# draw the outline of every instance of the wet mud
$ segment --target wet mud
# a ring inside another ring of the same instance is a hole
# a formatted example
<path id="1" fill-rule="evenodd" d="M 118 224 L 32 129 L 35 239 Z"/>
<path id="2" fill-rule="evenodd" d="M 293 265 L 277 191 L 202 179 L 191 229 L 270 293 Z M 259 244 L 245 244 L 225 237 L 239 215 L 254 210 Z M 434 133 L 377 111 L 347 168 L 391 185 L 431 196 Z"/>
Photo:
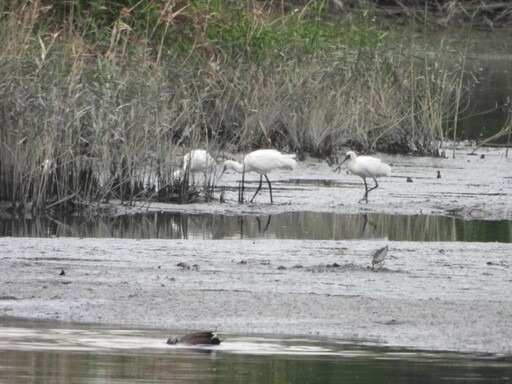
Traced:
<path id="1" fill-rule="evenodd" d="M 84 239 L 68 238 L 39 239 L 1 238 L 0 243 L 1 260 L 0 316 L 130 325 L 186 330 L 215 329 L 221 332 L 322 336 L 327 338 L 357 340 L 388 345 L 437 350 L 472 351 L 509 354 L 512 350 L 512 329 L 509 325 L 512 312 L 510 244 L 497 243 L 456 243 L 389 242 L 388 258 L 382 268 L 370 269 L 372 253 L 383 243 L 374 241 L 313 241 L 264 239 L 256 240 L 220 240 L 212 241 Z"/>
<path id="2" fill-rule="evenodd" d="M 139 326 L 187 330 L 215 329 L 221 332 L 250 334 L 310 335 L 424 349 L 511 354 L 512 350 L 512 261 L 511 243 L 390 241 L 385 237 L 368 240 L 292 240 L 268 238 L 215 240 L 199 240 L 47 238 L 5 238 L 0 238 L 0 316 Z M 470 150 L 458 151 L 456 159 L 417 158 L 398 156 L 381 156 L 393 169 L 391 177 L 380 180 L 378 189 L 370 193 L 368 204 L 358 203 L 364 192 L 362 180 L 345 172 L 335 175 L 325 162 L 311 159 L 300 163 L 294 172 L 277 172 L 268 176 L 273 183 L 274 205 L 269 204 L 268 191 L 262 189 L 254 204 L 238 204 L 238 174 L 225 174 L 217 185 L 224 193 L 224 204 L 218 201 L 184 206 L 145 203 L 137 208 L 117 206 L 117 214 L 145 211 L 170 211 L 231 215 L 254 215 L 301 211 L 347 213 L 372 213 L 456 216 L 465 219 L 511 220 L 512 162 L 501 149 L 483 149 L 470 156 Z M 386 243 L 389 247 L 388 257 L 382 267 L 371 270 L 371 255 Z M 257 186 L 258 176 L 249 176 L 249 195 Z"/>
<path id="3" fill-rule="evenodd" d="M 451 151 L 446 153 L 447 158 L 416 157 L 396 155 L 376 155 L 392 167 L 391 177 L 379 178 L 379 188 L 369 193 L 369 204 L 359 203 L 364 194 L 364 184 L 360 177 L 349 174 L 344 166 L 338 174 L 321 159 L 309 159 L 299 163 L 294 171 L 277 171 L 269 174 L 273 189 L 274 205 L 270 204 L 268 189 L 265 184 L 252 204 L 238 204 L 238 186 L 241 179 L 239 174 L 226 172 L 216 183 L 216 201 L 185 205 L 150 203 L 139 203 L 136 209 L 141 212 L 152 211 L 165 211 L 235 215 L 273 214 L 299 211 L 326 212 L 343 214 L 380 213 L 395 215 L 447 215 L 465 219 L 512 220 L 512 152 L 507 159 L 505 148 L 484 148 L 476 150 L 466 148 L 457 150 L 453 160 Z M 259 174 L 248 174 L 246 178 L 246 199 L 250 200 L 259 183 Z M 127 214 L 134 211 L 134 207 L 117 207 L 117 214 Z M 221 192 L 223 196 L 223 203 L 218 202 Z M 373 180 L 368 180 L 369 186 L 373 186 Z"/>

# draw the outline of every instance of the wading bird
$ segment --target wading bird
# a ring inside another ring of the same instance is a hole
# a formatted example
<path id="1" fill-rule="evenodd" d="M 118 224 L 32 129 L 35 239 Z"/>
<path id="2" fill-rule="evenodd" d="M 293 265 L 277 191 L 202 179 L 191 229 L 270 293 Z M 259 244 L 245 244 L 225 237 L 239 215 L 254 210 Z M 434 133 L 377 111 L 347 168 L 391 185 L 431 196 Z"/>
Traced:
<path id="1" fill-rule="evenodd" d="M 295 155 L 293 154 L 284 154 L 274 149 L 263 149 L 254 151 L 246 155 L 242 164 L 232 160 L 225 160 L 222 173 L 229 169 L 230 169 L 242 174 L 242 180 L 241 201 L 243 201 L 244 187 L 244 176 L 246 172 L 254 172 L 260 174 L 260 181 L 257 189 L 250 202 L 252 202 L 262 187 L 262 180 L 264 175 L 268 184 L 270 193 L 270 201 L 273 205 L 272 187 L 269 179 L 267 175 L 270 172 L 277 169 L 287 169 L 292 170 L 297 163 L 294 159 Z"/>
<path id="2" fill-rule="evenodd" d="M 196 149 L 191 151 L 184 155 L 183 160 L 183 171 L 193 173 L 199 173 L 211 171 L 214 166 L 215 168 L 216 162 L 212 156 L 205 150 L 200 149 Z"/>
<path id="3" fill-rule="evenodd" d="M 198 332 L 185 335 L 179 338 L 174 338 L 172 337 L 167 340 L 167 344 L 173 345 L 177 344 L 194 345 L 219 345 L 222 340 L 217 337 L 215 333 L 210 331 L 204 332 Z"/>
<path id="4" fill-rule="evenodd" d="M 215 159 L 205 150 L 199 149 L 190 151 L 183 156 L 182 164 L 182 168 L 177 170 L 173 174 L 173 178 L 180 179 L 184 177 L 184 175 L 202 173 L 206 176 L 213 171 L 216 165 Z"/>
<path id="5" fill-rule="evenodd" d="M 353 151 L 349 151 L 342 162 L 337 167 L 333 172 L 339 171 L 342 164 L 348 160 L 348 168 L 351 173 L 359 176 L 363 179 L 365 187 L 365 192 L 364 197 L 358 201 L 360 202 L 364 200 L 368 203 L 368 196 L 369 192 L 379 187 L 378 186 L 377 177 L 390 176 L 391 170 L 390 166 L 382 162 L 380 159 L 368 156 L 357 156 Z M 372 178 L 375 182 L 375 186 L 369 189 L 367 185 L 366 178 Z"/>
<path id="6" fill-rule="evenodd" d="M 372 265 L 371 269 L 374 270 L 375 265 L 380 265 L 378 266 L 382 267 L 387 256 L 388 250 L 388 245 L 386 245 L 386 246 L 379 249 L 373 254 L 372 261 Z"/>

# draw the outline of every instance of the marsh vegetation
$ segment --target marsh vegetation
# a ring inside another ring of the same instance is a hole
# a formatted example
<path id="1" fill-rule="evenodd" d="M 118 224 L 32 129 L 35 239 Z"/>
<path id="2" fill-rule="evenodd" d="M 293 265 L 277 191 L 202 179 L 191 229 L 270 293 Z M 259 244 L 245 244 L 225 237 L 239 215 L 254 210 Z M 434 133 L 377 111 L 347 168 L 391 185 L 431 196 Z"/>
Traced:
<path id="1" fill-rule="evenodd" d="M 456 139 L 457 116 L 467 105 L 472 76 L 464 76 L 467 40 L 458 38 L 437 45 L 429 36 L 441 18 L 455 14 L 448 9 L 435 9 L 428 1 L 405 26 L 397 27 L 379 13 L 378 2 L 374 6 L 353 1 L 343 8 L 330 1 L 227 2 L 222 0 L 196 1 L 75 0 L 67 2 L 18 0 L 0 4 L 0 201 L 15 202 L 13 209 L 55 209 L 73 211 L 90 202 L 114 199 L 129 203 L 136 200 L 191 201 L 202 195 L 188 189 L 184 196 L 182 185 L 176 186 L 173 177 L 180 157 L 190 148 L 206 148 L 219 159 L 226 153 L 245 152 L 271 145 L 283 151 L 328 158 L 345 145 L 362 152 L 383 152 L 441 156 L 447 139 Z M 456 15 L 466 36 L 485 10 L 469 7 Z"/>

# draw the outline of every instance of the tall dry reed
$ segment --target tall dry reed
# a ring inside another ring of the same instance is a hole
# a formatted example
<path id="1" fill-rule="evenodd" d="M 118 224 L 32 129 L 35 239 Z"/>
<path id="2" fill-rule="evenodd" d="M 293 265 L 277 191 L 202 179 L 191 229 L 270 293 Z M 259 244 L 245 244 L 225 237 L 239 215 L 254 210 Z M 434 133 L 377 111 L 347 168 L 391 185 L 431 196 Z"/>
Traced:
<path id="1" fill-rule="evenodd" d="M 378 28 L 368 10 L 338 25 L 325 17 L 325 2 L 310 2 L 296 9 L 266 7 L 264 3 L 230 5 L 220 1 L 186 3 L 178 1 L 157 2 L 118 1 L 109 9 L 79 0 L 60 6 L 37 1 L 15 1 L 3 3 L 0 48 L 0 200 L 11 201 L 39 210 L 56 209 L 74 210 L 84 203 L 114 199 L 127 203 L 156 200 L 185 202 L 211 196 L 216 177 L 209 178 L 204 193 L 173 179 L 181 156 L 190 148 L 203 147 L 221 158 L 223 151 L 247 151 L 270 145 L 292 152 L 327 157 L 344 145 L 366 152 L 378 150 L 424 154 L 439 154 L 447 127 L 462 97 L 461 71 L 440 56 L 434 57 L 413 55 L 404 40 Z"/>

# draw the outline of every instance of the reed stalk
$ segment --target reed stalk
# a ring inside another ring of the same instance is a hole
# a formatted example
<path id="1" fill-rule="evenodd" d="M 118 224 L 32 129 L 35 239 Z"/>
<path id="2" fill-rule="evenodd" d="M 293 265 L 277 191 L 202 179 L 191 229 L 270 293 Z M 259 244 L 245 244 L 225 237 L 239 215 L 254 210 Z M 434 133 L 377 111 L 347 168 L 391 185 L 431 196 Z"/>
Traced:
<path id="1" fill-rule="evenodd" d="M 363 152 L 384 151 L 437 156 L 445 136 L 447 122 L 454 119 L 465 86 L 460 69 L 447 65 L 443 55 L 419 57 L 409 43 L 394 31 L 377 23 L 372 8 L 355 9 L 350 17 L 330 18 L 327 1 L 305 2 L 295 8 L 277 7 L 267 2 L 181 1 L 115 1 L 106 6 L 104 1 L 89 2 L 78 0 L 61 3 L 21 0 L 1 4 L 0 39 L 0 199 L 43 211 L 50 208 L 72 211 L 87 203 L 117 200 L 130 205 L 137 201 L 169 201 L 188 202 L 211 198 L 217 174 L 207 175 L 205 185 L 182 184 L 172 181 L 181 156 L 190 148 L 205 148 L 220 158 L 223 152 L 248 151 L 270 145 L 287 151 L 327 158 L 345 145 Z"/>

